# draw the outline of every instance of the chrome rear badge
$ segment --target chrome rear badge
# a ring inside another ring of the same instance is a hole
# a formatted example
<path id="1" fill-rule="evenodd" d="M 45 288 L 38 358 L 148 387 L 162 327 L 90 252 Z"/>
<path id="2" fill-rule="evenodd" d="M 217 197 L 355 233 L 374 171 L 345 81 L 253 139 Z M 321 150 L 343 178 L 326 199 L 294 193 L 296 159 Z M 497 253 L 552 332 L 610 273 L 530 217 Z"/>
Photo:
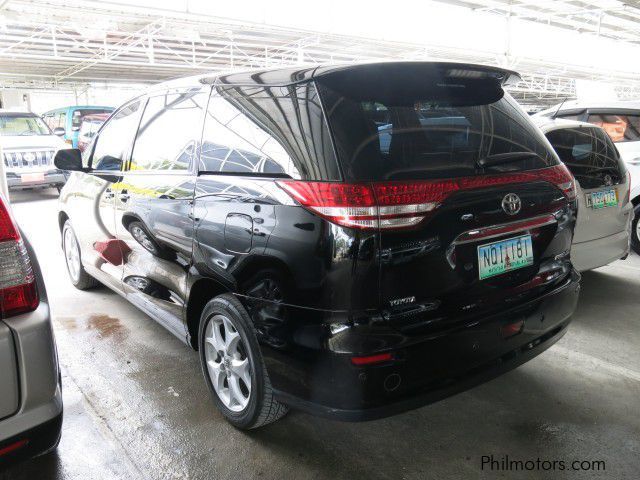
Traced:
<path id="1" fill-rule="evenodd" d="M 396 306 L 408 304 L 416 302 L 415 301 L 415 296 L 410 296 L 412 297 L 408 297 L 391 300 L 389 302 L 391 306 Z"/>

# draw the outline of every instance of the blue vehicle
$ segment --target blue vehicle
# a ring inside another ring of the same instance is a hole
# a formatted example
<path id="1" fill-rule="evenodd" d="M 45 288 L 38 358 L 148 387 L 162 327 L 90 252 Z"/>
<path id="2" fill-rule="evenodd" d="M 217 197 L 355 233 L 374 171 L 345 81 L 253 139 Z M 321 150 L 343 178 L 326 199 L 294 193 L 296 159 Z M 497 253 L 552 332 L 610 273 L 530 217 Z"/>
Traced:
<path id="1" fill-rule="evenodd" d="M 72 106 L 60 108 L 46 112 L 42 116 L 43 119 L 55 134 L 61 137 L 63 140 L 74 148 L 78 148 L 78 135 L 83 118 L 88 115 L 110 113 L 115 109 L 113 107 L 84 105 L 85 106 Z"/>

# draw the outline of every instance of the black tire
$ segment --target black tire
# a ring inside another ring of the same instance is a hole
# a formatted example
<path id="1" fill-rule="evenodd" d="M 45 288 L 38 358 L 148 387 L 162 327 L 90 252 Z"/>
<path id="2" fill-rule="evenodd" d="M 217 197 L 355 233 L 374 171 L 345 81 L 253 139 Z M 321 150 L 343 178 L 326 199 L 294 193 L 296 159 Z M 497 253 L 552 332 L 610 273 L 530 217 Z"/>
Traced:
<path id="1" fill-rule="evenodd" d="M 634 218 L 632 222 L 631 235 L 631 247 L 636 254 L 640 255 L 640 239 L 638 235 L 638 223 L 640 219 L 640 203 L 634 207 Z"/>
<path id="2" fill-rule="evenodd" d="M 199 328 L 199 349 L 202 371 L 214 402 L 227 421 L 237 428 L 245 430 L 261 427 L 279 419 L 287 413 L 288 407 L 275 399 L 251 320 L 246 310 L 233 294 L 223 294 L 209 301 L 205 306 L 201 316 Z M 248 403 L 244 409 L 238 412 L 230 410 L 222 401 L 213 387 L 206 363 L 205 354 L 205 332 L 207 325 L 216 314 L 224 315 L 232 322 L 233 326 L 239 334 L 244 345 L 251 370 L 251 392 Z"/>
<path id="3" fill-rule="evenodd" d="M 69 262 L 66 261 L 67 270 L 72 284 L 79 290 L 87 290 L 95 287 L 99 285 L 98 281 L 87 273 L 82 264 L 81 257 L 81 253 L 76 236 L 70 221 L 66 220 L 62 230 L 63 251 L 65 254 L 65 260 L 67 260 L 66 253 L 66 244 L 65 246 L 66 231 L 70 229 L 74 243 L 75 242 L 78 249 L 79 263 L 79 272 L 76 279 L 70 269 Z"/>

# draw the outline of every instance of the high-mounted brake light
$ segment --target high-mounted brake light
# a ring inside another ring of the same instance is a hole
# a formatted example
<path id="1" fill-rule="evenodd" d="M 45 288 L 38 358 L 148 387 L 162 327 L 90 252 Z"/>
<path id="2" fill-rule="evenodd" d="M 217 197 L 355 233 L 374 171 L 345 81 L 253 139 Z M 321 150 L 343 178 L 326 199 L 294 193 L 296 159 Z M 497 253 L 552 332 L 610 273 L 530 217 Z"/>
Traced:
<path id="1" fill-rule="evenodd" d="M 35 279 L 27 251 L 18 229 L 6 206 L 2 197 L 0 195 L 0 310 L 3 318 L 34 310 L 39 303 Z"/>
<path id="2" fill-rule="evenodd" d="M 525 183 L 533 181 L 546 181 L 558 187 L 570 202 L 576 199 L 575 181 L 569 170 L 563 164 L 543 169 L 494 175 L 486 175 L 437 180 L 398 181 L 363 183 L 315 182 L 289 180 L 277 181 L 278 185 L 303 206 L 332 222 L 344 226 L 361 229 L 395 229 L 415 226 L 432 213 L 447 197 L 456 192 L 517 183 Z"/>

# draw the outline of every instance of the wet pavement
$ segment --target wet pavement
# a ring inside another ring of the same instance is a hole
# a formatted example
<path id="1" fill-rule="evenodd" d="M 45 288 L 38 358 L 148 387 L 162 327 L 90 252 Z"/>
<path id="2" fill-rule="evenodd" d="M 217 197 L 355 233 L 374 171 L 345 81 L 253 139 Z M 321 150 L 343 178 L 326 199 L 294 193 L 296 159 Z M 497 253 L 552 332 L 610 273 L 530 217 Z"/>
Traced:
<path id="1" fill-rule="evenodd" d="M 56 214 L 56 191 L 46 190 L 12 193 L 15 215 L 36 249 L 48 288 L 63 374 L 65 415 L 62 440 L 57 452 L 14 467 L 0 474 L 1 479 L 236 479 L 259 478 L 363 479 L 484 478 L 636 478 L 640 465 L 640 308 L 640 258 L 636 256 L 584 275 L 580 305 L 568 334 L 553 348 L 527 364 L 487 384 L 425 408 L 383 420 L 357 424 L 328 421 L 292 411 L 280 421 L 256 432 L 241 432 L 227 424 L 213 406 L 201 375 L 197 354 L 120 297 L 103 287 L 87 292 L 77 291 L 69 282 L 60 250 Z M 482 466 L 482 457 L 493 455 L 494 460 L 564 461 L 566 469 L 549 470 L 544 462 L 535 470 L 505 471 Z M 572 461 L 604 461 L 604 471 L 573 471 Z"/>

